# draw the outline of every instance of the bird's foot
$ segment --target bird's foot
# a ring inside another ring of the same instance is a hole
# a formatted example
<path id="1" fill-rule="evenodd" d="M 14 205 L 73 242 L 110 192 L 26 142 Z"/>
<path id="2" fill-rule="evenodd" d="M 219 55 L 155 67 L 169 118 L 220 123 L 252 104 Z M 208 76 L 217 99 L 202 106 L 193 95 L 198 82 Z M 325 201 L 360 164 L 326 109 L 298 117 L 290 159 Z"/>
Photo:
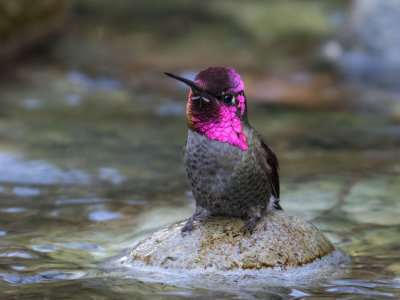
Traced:
<path id="1" fill-rule="evenodd" d="M 191 232 L 193 228 L 194 218 L 193 219 L 192 217 L 188 219 L 186 223 L 182 228 L 181 231 L 181 235 L 184 236 L 185 236 L 190 233 L 190 230 Z"/>
<path id="2" fill-rule="evenodd" d="M 261 218 L 260 216 L 252 216 L 245 224 L 242 228 L 241 230 L 243 233 L 243 235 L 246 235 L 247 233 L 251 236 L 258 222 Z"/>
<path id="3" fill-rule="evenodd" d="M 196 208 L 195 213 L 188 219 L 186 223 L 181 230 L 181 235 L 184 236 L 185 236 L 192 231 L 194 225 L 194 221 L 198 219 L 197 218 L 205 212 L 205 209 L 200 206 L 197 205 Z"/>

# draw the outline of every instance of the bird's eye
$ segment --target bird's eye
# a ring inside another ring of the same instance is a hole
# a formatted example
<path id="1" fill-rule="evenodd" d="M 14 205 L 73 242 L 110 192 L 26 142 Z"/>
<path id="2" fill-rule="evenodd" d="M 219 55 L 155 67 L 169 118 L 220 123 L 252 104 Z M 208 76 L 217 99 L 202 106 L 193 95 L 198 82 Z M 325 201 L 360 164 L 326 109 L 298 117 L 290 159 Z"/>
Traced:
<path id="1" fill-rule="evenodd" d="M 223 96 L 223 100 L 225 102 L 223 103 L 230 104 L 234 103 L 235 99 L 233 95 L 231 94 L 227 94 Z"/>

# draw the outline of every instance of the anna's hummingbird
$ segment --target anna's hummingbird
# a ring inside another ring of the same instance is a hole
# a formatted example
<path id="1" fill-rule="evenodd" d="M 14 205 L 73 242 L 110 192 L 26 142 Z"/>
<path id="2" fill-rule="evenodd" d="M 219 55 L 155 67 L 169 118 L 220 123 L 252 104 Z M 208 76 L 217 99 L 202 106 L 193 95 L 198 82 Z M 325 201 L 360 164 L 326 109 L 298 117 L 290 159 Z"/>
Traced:
<path id="1" fill-rule="evenodd" d="M 183 158 L 187 175 L 196 203 L 196 209 L 194 213 L 187 221 L 181 232 L 184 234 L 192 230 L 194 221 L 205 212 L 215 215 L 238 217 L 248 220 L 242 230 L 251 234 L 257 223 L 264 214 L 271 210 L 282 209 L 279 204 L 279 195 L 280 191 L 278 169 L 278 160 L 259 134 L 252 128 L 247 119 L 247 107 L 243 81 L 240 76 L 232 68 L 224 67 L 211 67 L 198 73 L 194 81 L 169 73 L 165 74 L 186 84 L 191 88 L 188 99 L 186 112 L 188 123 L 188 138 L 183 150 Z"/>

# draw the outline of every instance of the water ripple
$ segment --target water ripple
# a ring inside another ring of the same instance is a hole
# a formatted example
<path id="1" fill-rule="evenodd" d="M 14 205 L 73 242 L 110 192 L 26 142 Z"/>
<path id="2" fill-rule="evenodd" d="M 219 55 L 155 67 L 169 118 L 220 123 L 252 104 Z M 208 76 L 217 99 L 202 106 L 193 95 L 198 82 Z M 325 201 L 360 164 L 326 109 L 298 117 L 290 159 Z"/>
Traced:
<path id="1" fill-rule="evenodd" d="M 103 167 L 98 169 L 99 174 L 98 175 L 99 179 L 110 182 L 111 183 L 117 185 L 121 184 L 125 179 L 125 177 L 119 173 L 119 170 L 113 168 L 107 167 Z"/>
<path id="2" fill-rule="evenodd" d="M 40 194 L 40 189 L 36 188 L 24 187 L 17 186 L 13 188 L 13 193 L 17 196 L 25 197 L 36 196 Z"/>
<path id="3" fill-rule="evenodd" d="M 24 266 L 11 266 L 11 269 L 18 271 L 20 270 L 24 270 L 27 268 Z"/>
<path id="4" fill-rule="evenodd" d="M 156 108 L 155 113 L 159 116 L 184 116 L 185 114 L 186 106 L 184 102 L 171 102 L 173 103 L 169 103 L 161 105 Z"/>
<path id="5" fill-rule="evenodd" d="M 50 245 L 33 245 L 31 246 L 33 250 L 40 252 L 53 252 L 53 251 L 58 249 L 57 247 Z"/>
<path id="6" fill-rule="evenodd" d="M 43 272 L 35 275 L 27 275 L 25 276 L 20 274 L 12 273 L 0 273 L 0 275 L 4 281 L 14 284 L 21 285 L 36 283 L 50 282 L 54 282 L 66 280 L 73 280 L 78 279 L 84 276 L 86 272 L 80 271 L 63 271 L 54 270 L 50 271 Z"/>
<path id="7" fill-rule="evenodd" d="M 33 256 L 28 253 L 24 252 L 16 251 L 14 252 L 0 252 L 0 257 L 10 257 L 27 258 L 33 258 Z"/>
<path id="8" fill-rule="evenodd" d="M 104 250 L 104 248 L 99 245 L 94 244 L 90 244 L 75 242 L 71 242 L 73 243 L 57 243 L 57 245 L 63 247 L 71 249 L 84 249 L 89 251 L 96 250 Z"/>
<path id="9" fill-rule="evenodd" d="M 26 211 L 26 208 L 18 207 L 11 207 L 9 208 L 4 208 L 0 210 L 1 212 L 10 213 L 20 213 Z"/>
<path id="10" fill-rule="evenodd" d="M 106 77 L 92 78 L 80 71 L 72 70 L 67 73 L 67 77 L 71 82 L 88 91 L 99 90 L 113 90 L 119 88 L 122 84 L 117 80 L 112 78 Z"/>
<path id="11" fill-rule="evenodd" d="M 25 109 L 31 110 L 35 110 L 39 109 L 43 107 L 43 100 L 36 98 L 25 98 L 20 101 L 20 106 Z"/>
<path id="12" fill-rule="evenodd" d="M 350 286 L 340 286 L 336 287 L 330 288 L 325 291 L 330 292 L 335 292 L 346 293 L 355 294 L 370 295 L 374 295 L 391 296 L 389 297 L 394 296 L 392 293 L 388 293 L 378 292 L 375 290 L 370 290 L 356 287 Z"/>
<path id="13" fill-rule="evenodd" d="M 21 155 L 17 155 L 6 152 L 0 152 L 0 182 L 10 182 L 22 184 L 48 184 L 48 185 L 60 183 L 67 184 L 73 184 L 86 185 L 90 184 L 92 180 L 90 175 L 83 171 L 74 169 L 65 171 L 43 160 L 38 160 L 24 161 Z"/>
<path id="14" fill-rule="evenodd" d="M 88 218 L 92 221 L 106 221 L 118 218 L 120 218 L 124 215 L 120 214 L 122 213 L 116 212 L 102 210 L 98 210 L 100 211 L 94 211 L 90 213 L 89 214 Z"/>
<path id="15" fill-rule="evenodd" d="M 81 204 L 86 204 L 103 203 L 109 201 L 108 199 L 98 198 L 74 198 L 70 199 L 60 199 L 55 201 L 55 204 L 58 205 L 62 205 Z"/>

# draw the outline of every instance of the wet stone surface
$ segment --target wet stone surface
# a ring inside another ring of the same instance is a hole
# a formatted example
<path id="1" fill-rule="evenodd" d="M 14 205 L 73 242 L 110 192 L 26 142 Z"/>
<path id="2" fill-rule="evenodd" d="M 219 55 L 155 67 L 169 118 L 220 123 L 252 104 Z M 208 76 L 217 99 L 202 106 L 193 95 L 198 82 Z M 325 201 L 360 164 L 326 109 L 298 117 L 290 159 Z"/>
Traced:
<path id="1" fill-rule="evenodd" d="M 191 233 L 182 237 L 181 232 L 184 222 L 171 225 L 164 229 L 155 233 L 135 247 L 131 253 L 133 261 L 152 266 L 167 268 L 192 270 L 201 269 L 211 269 L 217 271 L 248 270 L 258 270 L 266 268 L 283 267 L 296 267 L 310 263 L 332 252 L 334 248 L 321 232 L 312 224 L 294 216 L 281 211 L 275 211 L 267 215 L 260 221 L 251 235 L 244 235 L 242 229 L 244 221 L 238 218 L 216 217 L 198 222 Z"/>

